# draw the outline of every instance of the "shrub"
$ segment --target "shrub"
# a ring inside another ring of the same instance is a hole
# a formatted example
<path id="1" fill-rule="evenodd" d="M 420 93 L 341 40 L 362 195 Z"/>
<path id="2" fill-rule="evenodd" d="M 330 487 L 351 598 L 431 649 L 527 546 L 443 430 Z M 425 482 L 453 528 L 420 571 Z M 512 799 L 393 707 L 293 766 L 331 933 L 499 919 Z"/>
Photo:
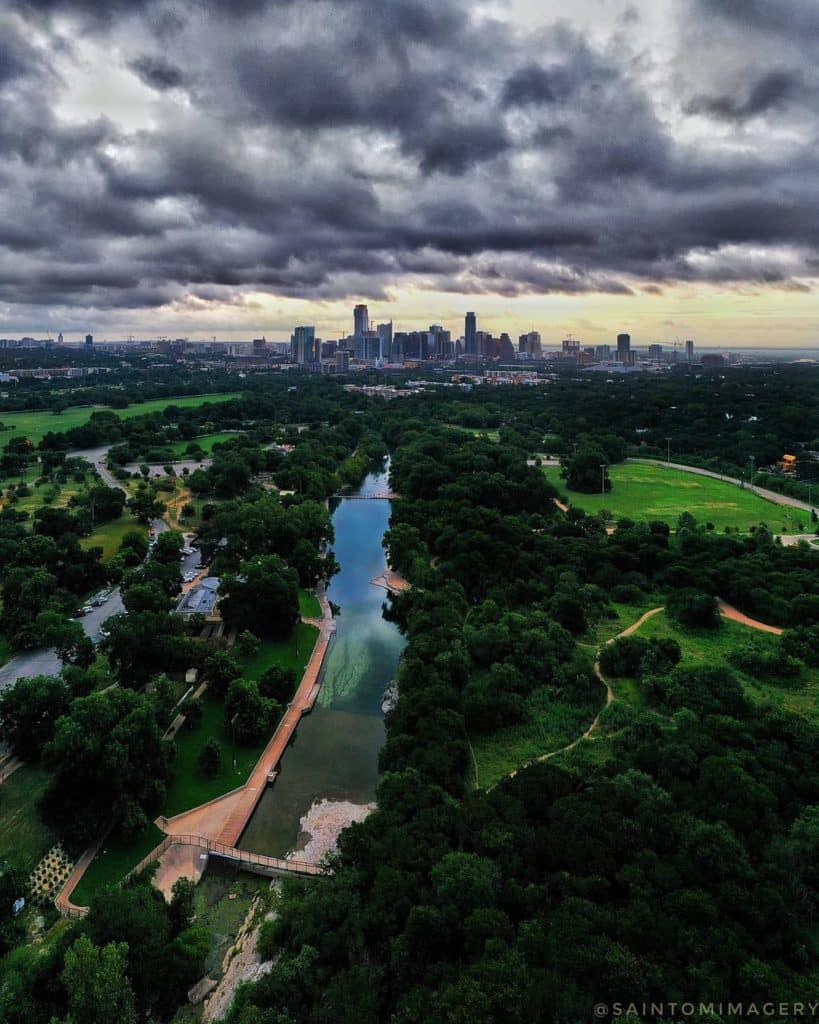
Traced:
<path id="1" fill-rule="evenodd" d="M 720 626 L 720 617 L 717 601 L 713 596 L 692 588 L 685 588 L 670 594 L 666 604 L 666 610 L 671 617 L 684 626 L 696 628 L 714 629 Z"/>

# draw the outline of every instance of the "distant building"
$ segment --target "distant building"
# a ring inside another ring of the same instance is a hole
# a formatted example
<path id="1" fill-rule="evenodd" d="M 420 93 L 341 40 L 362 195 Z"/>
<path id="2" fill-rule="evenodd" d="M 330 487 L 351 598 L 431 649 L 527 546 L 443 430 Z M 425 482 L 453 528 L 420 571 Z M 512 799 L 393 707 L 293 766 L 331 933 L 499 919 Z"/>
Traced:
<path id="1" fill-rule="evenodd" d="M 525 354 L 534 359 L 540 359 L 542 354 L 541 335 L 536 331 L 531 331 L 519 336 L 518 345 L 518 350 L 519 354 Z"/>
<path id="2" fill-rule="evenodd" d="M 58 335 L 58 344 L 62 344 L 64 340 L 62 332 L 61 331 Z"/>
<path id="3" fill-rule="evenodd" d="M 367 305 L 363 304 L 359 304 L 354 307 L 353 313 L 354 325 L 353 336 L 357 338 L 363 337 L 369 330 L 369 318 Z"/>
<path id="4" fill-rule="evenodd" d="M 392 321 L 384 324 L 379 324 L 375 330 L 379 339 L 379 358 L 385 361 L 389 361 L 391 357 L 393 336 L 393 326 Z"/>
<path id="5" fill-rule="evenodd" d="M 349 352 L 345 350 L 338 350 L 335 355 L 335 367 L 336 373 L 346 373 L 349 369 Z"/>
<path id="6" fill-rule="evenodd" d="M 570 335 L 562 341 L 561 351 L 563 355 L 576 356 L 580 349 L 580 342 Z"/>
<path id="7" fill-rule="evenodd" d="M 464 347 L 464 351 L 466 355 L 478 355 L 477 330 L 477 325 L 476 314 L 473 312 L 467 312 L 465 316 Z"/>
<path id="8" fill-rule="evenodd" d="M 607 344 L 603 344 L 595 346 L 595 358 L 602 361 L 608 361 L 611 357 L 611 346 Z"/>
<path id="9" fill-rule="evenodd" d="M 631 336 L 626 333 L 622 333 L 617 336 L 617 361 L 625 365 L 630 365 L 633 360 L 631 349 Z"/>
<path id="10" fill-rule="evenodd" d="M 296 326 L 291 339 L 291 360 L 299 365 L 311 364 L 317 362 L 317 349 L 315 333 L 315 327 L 311 325 Z"/>
<path id="11" fill-rule="evenodd" d="M 85 346 L 89 347 L 93 345 L 93 335 L 88 333 L 85 337 Z"/>
<path id="12" fill-rule="evenodd" d="M 710 370 L 715 370 L 722 369 L 725 364 L 725 358 L 720 354 L 704 354 L 701 360 L 703 369 Z"/>
<path id="13" fill-rule="evenodd" d="M 662 359 L 663 351 L 663 346 L 660 344 L 651 344 L 648 348 L 648 355 L 650 360 L 658 361 Z"/>
<path id="14" fill-rule="evenodd" d="M 687 362 L 694 362 L 694 341 L 690 339 L 685 341 L 685 353 Z"/>
<path id="15" fill-rule="evenodd" d="M 515 351 L 510 337 L 508 333 L 502 332 L 498 341 L 498 355 L 501 360 L 506 361 L 512 361 L 515 357 Z"/>

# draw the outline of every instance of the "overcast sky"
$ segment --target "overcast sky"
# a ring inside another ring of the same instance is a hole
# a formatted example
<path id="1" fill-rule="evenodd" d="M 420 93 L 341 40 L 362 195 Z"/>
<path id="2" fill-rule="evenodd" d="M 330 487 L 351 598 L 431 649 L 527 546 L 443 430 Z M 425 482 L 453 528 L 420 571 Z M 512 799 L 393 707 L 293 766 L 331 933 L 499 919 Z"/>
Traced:
<path id="1" fill-rule="evenodd" d="M 374 320 L 392 318 L 401 329 L 443 322 L 461 334 L 465 310 L 477 310 L 480 327 L 516 334 L 534 326 L 551 342 L 569 332 L 594 343 L 630 329 L 637 344 L 693 337 L 703 345 L 819 345 L 819 3 L 815 0 L 381 0 L 6 0 L 0 7 L 0 335 L 94 332 L 96 336 L 286 337 L 295 323 L 315 323 L 324 338 L 350 331 L 352 303 L 367 300 Z"/>

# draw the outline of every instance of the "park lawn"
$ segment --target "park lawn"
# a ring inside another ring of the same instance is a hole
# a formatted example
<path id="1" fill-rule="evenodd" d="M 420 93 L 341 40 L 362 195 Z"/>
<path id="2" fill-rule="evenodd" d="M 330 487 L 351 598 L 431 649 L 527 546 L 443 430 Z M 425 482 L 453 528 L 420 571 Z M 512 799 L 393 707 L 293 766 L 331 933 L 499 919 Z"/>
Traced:
<path id="1" fill-rule="evenodd" d="M 78 906 L 88 906 L 92 898 L 106 887 L 118 884 L 133 867 L 162 841 L 164 835 L 153 823 L 149 823 L 137 837 L 127 840 L 116 835 L 111 835 L 104 841 L 102 849 L 89 866 L 71 896 L 71 901 Z"/>
<path id="2" fill-rule="evenodd" d="M 186 450 L 190 444 L 197 444 L 207 455 L 211 454 L 215 445 L 232 439 L 242 434 L 238 431 L 225 431 L 204 435 L 188 440 L 176 442 L 167 446 L 167 450 L 174 458 L 183 460 L 187 459 Z"/>
<path id="3" fill-rule="evenodd" d="M 547 479 L 562 493 L 568 495 L 570 503 L 591 514 L 607 509 L 615 519 L 628 518 L 637 521 L 664 521 L 674 529 L 682 512 L 690 512 L 701 526 L 711 522 L 718 532 L 730 527 L 746 532 L 752 527 L 764 522 L 776 533 L 798 533 L 798 516 L 807 517 L 805 513 L 769 502 L 750 491 L 726 482 L 660 465 L 629 462 L 613 465 L 608 469 L 613 489 L 604 496 L 598 493 L 590 494 L 568 491 L 558 466 L 542 467 Z"/>
<path id="4" fill-rule="evenodd" d="M 554 699 L 548 687 L 541 687 L 532 692 L 527 700 L 525 721 L 485 735 L 474 734 L 470 737 L 478 772 L 478 784 L 482 789 L 490 786 L 534 759 L 566 746 L 585 732 L 602 706 L 605 692 L 601 684 L 598 704 L 579 706 Z M 470 768 L 471 778 L 475 772 Z"/>
<path id="5" fill-rule="evenodd" d="M 0 787 L 0 858 L 8 858 L 26 872 L 30 872 L 55 843 L 57 838 L 48 827 L 42 822 L 37 805 L 47 786 L 48 776 L 44 769 L 35 765 L 22 765 Z"/>
<path id="6" fill-rule="evenodd" d="M 223 402 L 239 397 L 239 392 L 229 392 L 191 396 L 169 397 L 132 404 L 124 409 L 110 410 L 109 406 L 95 405 L 70 408 L 56 414 L 50 410 L 41 410 L 26 412 L 0 412 L 0 422 L 7 428 L 13 426 L 13 430 L 5 429 L 0 432 L 0 447 L 4 447 L 13 436 L 26 436 L 36 445 L 50 431 L 63 432 L 87 423 L 92 413 L 104 410 L 114 411 L 120 419 L 128 419 L 154 412 L 161 411 L 172 405 L 184 408 L 198 407 L 208 402 Z"/>
<path id="7" fill-rule="evenodd" d="M 169 787 L 163 810 L 164 816 L 171 817 L 222 795 L 245 783 L 270 738 L 248 745 L 238 744 L 234 747 L 231 729 L 225 718 L 223 701 L 206 691 L 202 698 L 203 718 L 194 730 L 183 729 L 177 734 L 174 777 Z M 292 637 L 285 641 L 263 641 L 256 656 L 243 662 L 243 676 L 249 679 L 257 679 L 273 664 L 294 667 L 300 680 L 308 661 L 318 632 L 315 627 L 299 623 Z M 222 769 L 213 777 L 205 776 L 198 768 L 198 756 L 209 738 L 216 738 L 222 749 Z M 236 761 L 235 770 L 233 766 L 234 754 Z"/>
<path id="8" fill-rule="evenodd" d="M 300 682 L 313 650 L 318 634 L 318 629 L 314 625 L 299 622 L 290 638 L 284 641 L 263 641 L 256 655 L 242 661 L 243 676 L 248 679 L 258 680 L 273 664 L 293 668 Z"/>
<path id="9" fill-rule="evenodd" d="M 68 506 L 69 500 L 86 485 L 75 480 L 72 476 L 65 484 L 55 484 L 59 492 L 53 501 L 46 503 L 45 496 L 55 485 L 47 483 L 36 486 L 35 482 L 40 478 L 41 470 L 39 466 L 33 465 L 28 467 L 22 475 L 16 475 L 0 481 L 0 487 L 4 492 L 0 507 L 12 507 L 18 511 L 25 512 L 29 515 L 28 525 L 30 526 L 35 512 L 46 505 L 55 508 L 64 508 Z M 19 497 L 11 506 L 5 493 L 12 483 L 18 483 L 22 481 L 27 482 L 31 492 L 28 496 Z M 86 477 L 87 481 L 91 475 L 90 470 Z"/>
<path id="10" fill-rule="evenodd" d="M 499 442 L 499 430 L 487 428 L 471 428 L 454 424 L 447 424 L 451 429 L 459 431 L 463 433 L 468 433 L 474 436 L 482 436 L 491 441 L 495 442 Z"/>
<path id="11" fill-rule="evenodd" d="M 168 788 L 162 814 L 168 818 L 225 794 L 245 783 L 268 741 L 268 737 L 253 745 L 237 744 L 234 750 L 230 726 L 225 720 L 223 701 L 205 691 L 202 698 L 203 710 L 202 721 L 193 729 L 182 729 L 177 735 L 173 778 Z M 114 836 L 104 843 L 104 850 L 93 861 L 77 888 L 73 901 L 83 906 L 104 886 L 118 882 L 148 853 L 162 840 L 162 833 L 152 824 L 134 840 L 126 841 Z M 247 678 L 257 678 L 274 663 L 289 665 L 295 669 L 300 680 L 312 652 L 318 631 L 316 627 L 299 623 L 291 638 L 285 641 L 263 641 L 256 656 L 243 662 L 243 675 Z M 222 747 L 222 768 L 217 776 L 206 777 L 198 768 L 198 758 L 203 746 L 210 737 L 215 737 Z M 236 769 L 232 766 L 235 751 Z"/>
<path id="12" fill-rule="evenodd" d="M 82 538 L 81 545 L 86 549 L 96 546 L 103 547 L 102 563 L 107 564 L 117 554 L 123 539 L 129 532 L 136 531 L 144 535 L 147 535 L 147 526 L 141 523 L 128 513 L 117 519 L 100 525 L 88 537 Z"/>
<path id="13" fill-rule="evenodd" d="M 626 604 L 615 602 L 610 603 L 610 617 L 605 617 L 590 625 L 583 639 L 595 644 L 599 645 L 616 636 L 634 623 L 647 611 L 662 604 L 662 600 L 655 595 L 645 595 L 641 602 L 637 604 Z"/>
<path id="14" fill-rule="evenodd" d="M 322 614 L 321 607 L 317 596 L 313 593 L 300 588 L 299 593 L 299 612 L 301 616 L 309 618 L 321 618 Z"/>
<path id="15" fill-rule="evenodd" d="M 819 721 L 819 669 L 805 668 L 801 677 L 788 682 L 787 686 L 779 686 L 768 680 L 760 680 L 745 673 L 731 663 L 729 657 L 732 650 L 751 639 L 762 644 L 776 644 L 776 637 L 737 623 L 723 619 L 720 628 L 715 630 L 691 630 L 677 625 L 663 612 L 644 622 L 637 634 L 647 639 L 658 637 L 672 637 L 679 642 L 683 653 L 682 666 L 691 666 L 707 664 L 724 666 L 731 669 L 741 681 L 746 694 L 753 703 L 762 706 L 772 706 L 806 718 L 814 722 Z M 613 681 L 613 687 L 617 692 L 617 681 Z"/>

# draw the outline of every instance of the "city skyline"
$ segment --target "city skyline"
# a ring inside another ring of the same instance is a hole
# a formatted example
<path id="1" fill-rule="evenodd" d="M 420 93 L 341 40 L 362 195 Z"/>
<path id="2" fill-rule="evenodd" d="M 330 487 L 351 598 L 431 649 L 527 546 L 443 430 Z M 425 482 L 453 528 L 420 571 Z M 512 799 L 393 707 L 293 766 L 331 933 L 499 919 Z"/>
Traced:
<path id="1" fill-rule="evenodd" d="M 226 17 L 218 5 L 152 0 L 107 5 L 105 14 L 86 2 L 12 0 L 1 15 L 0 156 L 0 334 L 116 337 L 169 335 L 236 340 L 262 334 L 285 341 L 296 324 L 314 323 L 318 336 L 340 337 L 356 302 L 369 305 L 373 321 L 390 320 L 408 330 L 459 323 L 474 309 L 488 331 L 578 336 L 587 344 L 607 343 L 622 329 L 642 345 L 695 337 L 699 346 L 801 348 L 819 344 L 815 291 L 819 278 L 817 118 L 819 13 L 811 0 L 736 5 L 709 0 L 578 0 L 567 15 L 562 4 L 512 0 L 507 3 L 319 1 L 297 17 L 294 4 L 244 0 Z"/>

